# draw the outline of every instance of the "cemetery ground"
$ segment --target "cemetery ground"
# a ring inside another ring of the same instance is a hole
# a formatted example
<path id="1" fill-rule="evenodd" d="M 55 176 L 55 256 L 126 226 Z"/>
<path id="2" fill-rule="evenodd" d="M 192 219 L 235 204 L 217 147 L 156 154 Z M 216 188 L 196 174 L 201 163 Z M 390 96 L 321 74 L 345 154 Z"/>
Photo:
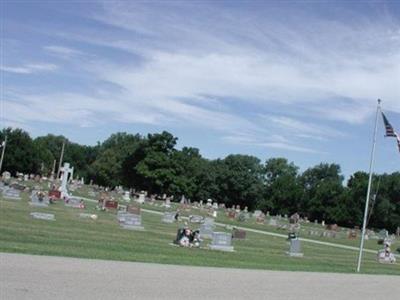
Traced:
<path id="1" fill-rule="evenodd" d="M 87 201 L 85 210 L 65 207 L 62 200 L 45 208 L 31 207 L 28 202 L 28 193 L 22 193 L 22 201 L 11 201 L 0 198 L 0 252 L 6 252 L 97 259 L 182 265 L 252 269 L 353 273 L 356 267 L 357 251 L 305 242 L 301 243 L 305 257 L 300 258 L 288 257 L 286 253 L 288 246 L 286 239 L 247 231 L 246 240 L 233 240 L 234 252 L 222 252 L 205 249 L 185 248 L 170 246 L 171 241 L 175 238 L 177 229 L 182 223 L 167 224 L 161 222 L 161 215 L 142 210 L 142 221 L 145 231 L 134 231 L 121 229 L 117 222 L 115 213 L 95 210 L 96 203 Z M 365 252 L 362 267 L 362 273 L 375 274 L 400 275 L 400 264 L 383 265 L 376 262 L 376 253 Z M 284 234 L 285 233 L 267 225 L 260 225 L 253 222 L 238 223 L 219 215 L 217 221 L 240 226 Z M 51 213 L 55 215 L 56 221 L 35 220 L 28 215 L 33 211 Z M 314 238 L 334 243 L 358 247 L 359 240 L 338 239 L 327 240 L 321 237 Z M 377 250 L 382 247 L 376 244 L 376 240 L 368 240 L 365 249 Z M 81 212 L 97 214 L 99 219 L 78 218 Z M 164 212 L 164 208 L 144 204 L 141 207 Z M 185 214 L 201 214 L 198 210 L 186 211 Z M 218 231 L 231 231 L 225 227 L 217 227 Z M 79 193 L 83 196 L 89 197 L 83 188 Z M 398 241 L 393 246 L 394 250 L 400 246 Z M 197 223 L 190 226 L 195 230 Z M 311 228 L 315 224 L 306 224 Z M 303 236 L 312 239 L 314 237 Z"/>

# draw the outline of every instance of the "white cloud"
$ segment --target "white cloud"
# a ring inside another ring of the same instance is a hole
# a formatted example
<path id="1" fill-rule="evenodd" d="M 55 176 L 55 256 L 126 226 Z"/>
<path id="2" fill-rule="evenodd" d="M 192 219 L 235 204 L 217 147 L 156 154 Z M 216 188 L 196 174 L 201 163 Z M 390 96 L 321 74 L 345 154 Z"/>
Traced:
<path id="1" fill-rule="evenodd" d="M 58 69 L 58 66 L 53 64 L 39 63 L 33 63 L 31 64 L 27 64 L 22 66 L 16 67 L 4 66 L 0 67 L 0 70 L 7 72 L 15 73 L 20 74 L 30 74 L 40 72 L 52 72 Z"/>
<path id="2" fill-rule="evenodd" d="M 80 51 L 75 49 L 63 46 L 51 45 L 49 45 L 49 46 L 42 47 L 47 51 L 58 56 L 60 56 L 64 58 L 68 58 L 83 54 L 84 53 Z"/>
<path id="3" fill-rule="evenodd" d="M 343 138 L 345 134 L 333 128 L 332 121 L 354 125 L 362 124 L 374 111 L 376 98 L 382 98 L 386 109 L 400 113 L 400 55 L 399 24 L 388 22 L 384 19 L 369 20 L 353 11 L 353 18 L 346 22 L 322 19 L 302 11 L 282 22 L 282 15 L 287 12 L 270 8 L 266 11 L 221 10 L 215 7 L 188 3 L 180 5 L 157 5 L 114 1 L 104 3 L 104 10 L 90 17 L 106 25 L 104 29 L 77 26 L 57 36 L 76 42 L 95 45 L 99 51 L 85 60 L 77 59 L 83 52 L 77 47 L 72 48 L 56 45 L 49 45 L 42 47 L 49 53 L 79 61 L 78 78 L 88 79 L 85 96 L 68 90 L 55 94 L 19 95 L 20 102 L 9 99 L 7 107 L 23 120 L 45 119 L 49 122 L 76 122 L 82 126 L 94 126 L 102 122 L 142 123 L 152 125 L 187 127 L 204 127 L 219 131 L 227 142 L 248 144 L 311 153 L 317 152 L 303 144 L 312 139 L 322 142 L 327 138 Z M 29 73 L 45 71 L 46 67 L 26 65 L 19 67 L 7 67 L 9 72 Z M 119 51 L 112 55 L 109 48 L 127 51 L 131 55 L 121 59 Z M 101 84 L 103 91 L 100 96 L 91 94 Z M 108 91 L 105 82 L 118 89 Z M 284 133 L 277 137 L 276 130 Z"/>

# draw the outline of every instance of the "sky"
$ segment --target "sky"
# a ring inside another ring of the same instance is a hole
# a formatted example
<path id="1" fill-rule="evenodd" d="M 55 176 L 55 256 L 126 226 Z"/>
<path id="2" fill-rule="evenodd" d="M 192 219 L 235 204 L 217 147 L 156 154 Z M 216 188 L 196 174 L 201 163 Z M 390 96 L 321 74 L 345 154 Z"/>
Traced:
<path id="1" fill-rule="evenodd" d="M 116 132 L 138 133 L 143 134 L 168 131 L 178 138 L 178 148 L 189 146 L 199 148 L 202 155 L 209 159 L 222 158 L 229 154 L 245 154 L 257 156 L 263 162 L 272 157 L 284 157 L 304 170 L 322 162 L 339 164 L 346 178 L 356 171 L 368 171 L 378 97 L 382 100 L 382 108 L 393 127 L 400 132 L 400 1 L 390 1 L 9 1 L 1 1 L 1 64 L 0 127 L 24 128 L 33 137 L 49 134 L 61 134 L 80 144 L 93 145 Z M 378 173 L 400 171 L 400 155 L 394 138 L 384 138 L 383 122 L 379 116 L 375 169 Z"/>

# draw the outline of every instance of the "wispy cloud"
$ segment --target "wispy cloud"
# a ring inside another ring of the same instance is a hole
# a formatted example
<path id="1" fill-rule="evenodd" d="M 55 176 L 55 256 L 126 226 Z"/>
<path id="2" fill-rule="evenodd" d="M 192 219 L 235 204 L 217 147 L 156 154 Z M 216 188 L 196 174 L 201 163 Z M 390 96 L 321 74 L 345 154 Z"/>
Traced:
<path id="1" fill-rule="evenodd" d="M 84 13 L 92 20 L 82 25 L 71 26 L 68 31 L 54 32 L 46 27 L 46 34 L 62 39 L 67 43 L 40 45 L 46 55 L 68 58 L 73 62 L 74 76 L 82 81 L 82 93 L 65 88 L 59 93 L 21 93 L 6 100 L 6 107 L 21 121 L 33 121 L 41 118 L 49 122 L 66 122 L 83 126 L 95 126 L 104 122 L 114 122 L 188 128 L 208 128 L 219 133 L 223 140 L 230 143 L 245 144 L 308 153 L 322 153 L 307 145 L 310 139 L 323 143 L 332 138 L 342 139 L 346 136 L 332 125 L 337 123 L 355 126 L 362 124 L 373 113 L 375 98 L 383 98 L 387 110 L 400 112 L 400 91 L 399 87 L 400 69 L 400 34 L 398 22 L 384 16 L 378 20 L 358 14 L 356 10 L 350 10 L 346 20 L 323 18 L 319 14 L 304 8 L 281 7 L 256 3 L 243 7 L 221 7 L 218 3 L 162 2 L 153 3 L 105 1 L 90 14 Z M 55 70 L 56 66 L 19 65 L 3 67 L 4 71 L 25 74 Z M 282 16 L 292 15 L 284 23 Z M 92 92 L 101 86 L 101 93 Z M 72 49 L 62 45 L 75 45 Z"/>
<path id="2" fill-rule="evenodd" d="M 70 58 L 78 55 L 82 55 L 84 53 L 80 51 L 75 49 L 63 46 L 51 45 L 47 46 L 44 46 L 43 48 L 50 53 L 64 58 Z"/>
<path id="3" fill-rule="evenodd" d="M 0 67 L 1 70 L 7 72 L 21 74 L 29 74 L 41 72 L 52 72 L 58 69 L 58 66 L 53 64 L 39 63 L 36 63 L 32 64 L 28 64 L 21 66 L 16 66 L 18 67 L 12 66 L 4 66 Z"/>

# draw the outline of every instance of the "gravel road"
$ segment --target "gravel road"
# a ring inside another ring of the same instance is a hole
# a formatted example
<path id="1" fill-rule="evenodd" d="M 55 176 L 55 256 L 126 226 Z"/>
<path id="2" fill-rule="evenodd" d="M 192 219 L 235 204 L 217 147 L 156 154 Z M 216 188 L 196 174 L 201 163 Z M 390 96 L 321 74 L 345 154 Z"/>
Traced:
<path id="1" fill-rule="evenodd" d="M 400 276 L 367 275 L 301 272 L 266 271 L 165 265 L 56 257 L 0 253 L 0 299 L 114 299 L 258 299 L 363 299 L 395 299 L 400 293 Z"/>

